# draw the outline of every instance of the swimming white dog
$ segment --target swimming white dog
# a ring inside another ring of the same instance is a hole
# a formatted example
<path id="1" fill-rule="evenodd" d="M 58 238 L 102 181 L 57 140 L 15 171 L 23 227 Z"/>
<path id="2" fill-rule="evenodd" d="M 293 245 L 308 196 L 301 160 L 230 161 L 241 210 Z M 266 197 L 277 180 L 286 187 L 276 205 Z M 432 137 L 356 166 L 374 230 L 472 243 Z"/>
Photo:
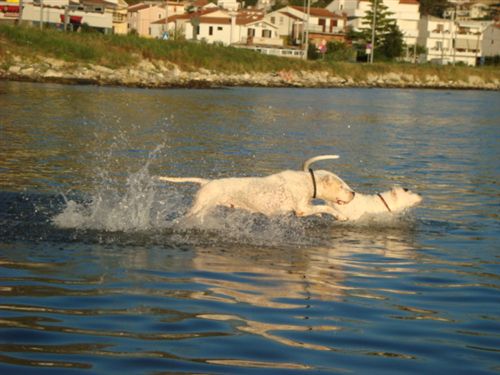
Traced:
<path id="1" fill-rule="evenodd" d="M 418 194 L 412 192 L 405 188 L 395 186 L 390 190 L 385 192 L 372 195 L 367 195 L 356 193 L 354 198 L 347 204 L 339 205 L 332 201 L 332 206 L 350 221 L 354 221 L 359 219 L 366 214 L 393 213 L 399 213 L 418 204 L 422 201 L 422 197 Z"/>
<path id="2" fill-rule="evenodd" d="M 193 177 L 157 177 L 162 181 L 199 183 L 201 187 L 197 193 L 193 204 L 186 217 L 194 217 L 202 220 L 215 206 L 222 206 L 241 209 L 270 216 L 280 215 L 292 212 L 299 216 L 305 216 L 323 214 L 330 214 L 338 220 L 346 220 L 345 216 L 339 213 L 337 208 L 351 201 L 355 195 L 351 188 L 338 176 L 326 170 L 314 171 L 308 167 L 315 161 L 330 159 L 338 159 L 339 155 L 321 155 L 307 160 L 304 164 L 304 171 L 295 171 L 289 170 L 263 177 L 226 178 L 211 180 Z M 335 207 L 328 205 L 314 205 L 310 202 L 315 198 L 335 203 Z"/>

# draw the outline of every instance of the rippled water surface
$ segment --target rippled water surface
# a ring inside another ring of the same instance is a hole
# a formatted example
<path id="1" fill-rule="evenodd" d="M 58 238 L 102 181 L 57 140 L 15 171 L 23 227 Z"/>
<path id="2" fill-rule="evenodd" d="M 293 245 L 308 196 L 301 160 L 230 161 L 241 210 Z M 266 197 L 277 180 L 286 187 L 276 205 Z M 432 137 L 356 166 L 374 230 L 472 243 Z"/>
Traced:
<path id="1" fill-rule="evenodd" d="M 0 372 L 4 374 L 58 372 L 67 374 L 160 373 L 409 373 L 492 374 L 500 372 L 499 189 L 500 94 L 496 92 L 460 91 L 349 89 L 308 90 L 292 89 L 146 90 L 0 82 Z M 339 223 L 330 217 L 299 218 L 289 215 L 271 219 L 231 209 L 217 209 L 203 225 L 187 228 L 177 225 L 191 204 L 196 185 L 159 183 L 153 175 L 215 177 L 262 176 L 286 169 L 299 169 L 305 158 L 324 153 L 342 155 L 339 160 L 321 162 L 316 166 L 334 171 L 359 192 L 375 193 L 399 184 L 423 195 L 421 206 L 402 215 L 383 214 L 354 224 Z"/>

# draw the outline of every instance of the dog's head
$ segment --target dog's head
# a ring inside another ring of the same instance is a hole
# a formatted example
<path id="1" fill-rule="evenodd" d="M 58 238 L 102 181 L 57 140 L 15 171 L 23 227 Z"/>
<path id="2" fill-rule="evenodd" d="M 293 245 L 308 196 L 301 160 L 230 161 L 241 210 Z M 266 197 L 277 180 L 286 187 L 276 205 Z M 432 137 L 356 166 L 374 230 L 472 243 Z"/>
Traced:
<path id="1" fill-rule="evenodd" d="M 319 170 L 314 172 L 317 177 L 318 197 L 319 198 L 335 203 L 340 205 L 348 203 L 354 198 L 355 192 L 339 177 L 333 173 L 323 170 Z"/>
<path id="2" fill-rule="evenodd" d="M 394 186 L 391 190 L 384 195 L 384 199 L 386 199 L 392 211 L 397 211 L 402 210 L 418 205 L 422 200 L 422 198 L 419 194 L 411 192 L 409 189 L 403 188 L 399 186 Z"/>

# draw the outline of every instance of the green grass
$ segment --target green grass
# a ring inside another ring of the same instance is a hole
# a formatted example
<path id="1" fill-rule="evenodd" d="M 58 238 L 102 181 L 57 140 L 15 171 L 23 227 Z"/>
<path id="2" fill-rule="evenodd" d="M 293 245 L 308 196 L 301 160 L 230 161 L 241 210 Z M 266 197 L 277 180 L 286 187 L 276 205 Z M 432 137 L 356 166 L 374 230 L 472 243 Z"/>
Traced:
<path id="1" fill-rule="evenodd" d="M 262 55 L 252 51 L 202 43 L 195 43 L 183 41 L 166 41 L 143 38 L 132 35 L 105 35 L 97 33 L 65 33 L 51 29 L 40 30 L 36 28 L 0 25 L 0 38 L 19 54 L 26 55 L 43 55 L 70 61 L 86 62 L 99 64 L 113 68 L 126 66 L 136 63 L 141 59 L 158 60 L 164 60 L 174 63 L 187 70 L 193 70 L 201 67 L 212 70 L 239 73 L 250 71 L 265 71 L 287 69 L 305 69 L 312 63 Z"/>
<path id="2" fill-rule="evenodd" d="M 28 59 L 36 59 L 40 57 L 51 57 L 71 62 L 92 63 L 114 68 L 132 66 L 144 58 L 153 62 L 160 60 L 176 64 L 181 70 L 192 71 L 202 68 L 226 74 L 264 72 L 277 72 L 282 70 L 299 71 L 329 71 L 341 77 L 350 77 L 357 81 L 365 79 L 368 74 L 401 73 L 410 74 L 419 80 L 428 75 L 436 75 L 441 80 L 465 80 L 472 75 L 476 75 L 486 80 L 500 79 L 500 69 L 493 67 L 474 68 L 462 66 L 446 66 L 387 63 L 366 64 L 341 62 L 307 61 L 263 55 L 257 52 L 238 48 L 183 41 L 167 41 L 143 38 L 133 35 L 105 35 L 98 33 L 66 33 L 48 28 L 42 30 L 32 27 L 17 27 L 6 25 L 0 25 L 0 59 L 7 53 Z M 5 64 L 5 57 L 1 63 Z"/>

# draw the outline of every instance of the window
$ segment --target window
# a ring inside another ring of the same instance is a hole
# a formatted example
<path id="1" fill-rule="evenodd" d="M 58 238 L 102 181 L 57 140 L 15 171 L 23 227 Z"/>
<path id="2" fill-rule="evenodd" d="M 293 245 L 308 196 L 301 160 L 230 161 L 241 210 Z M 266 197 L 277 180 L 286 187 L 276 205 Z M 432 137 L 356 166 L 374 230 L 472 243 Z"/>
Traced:
<path id="1" fill-rule="evenodd" d="M 217 27 L 218 32 L 219 31 L 222 31 L 224 29 L 222 28 L 224 27 L 221 26 Z"/>
<path id="2" fill-rule="evenodd" d="M 255 29 L 251 28 L 250 27 L 247 31 L 247 36 L 250 37 L 254 37 L 255 35 Z"/>
<path id="3" fill-rule="evenodd" d="M 322 32 L 325 32 L 326 20 L 324 19 L 319 19 L 318 21 L 318 25 L 322 28 Z"/>
<path id="4" fill-rule="evenodd" d="M 271 17 L 271 23 L 274 24 L 276 23 L 276 19 L 273 15 L 273 17 Z"/>
<path id="5" fill-rule="evenodd" d="M 284 17 L 280 17 L 279 20 L 279 25 L 283 25 L 284 23 Z"/>
<path id="6" fill-rule="evenodd" d="M 213 26 L 209 26 L 209 30 L 208 34 L 211 35 L 213 35 Z"/>
<path id="7" fill-rule="evenodd" d="M 262 37 L 265 38 L 271 38 L 272 34 L 271 35 L 271 30 L 262 30 Z"/>

